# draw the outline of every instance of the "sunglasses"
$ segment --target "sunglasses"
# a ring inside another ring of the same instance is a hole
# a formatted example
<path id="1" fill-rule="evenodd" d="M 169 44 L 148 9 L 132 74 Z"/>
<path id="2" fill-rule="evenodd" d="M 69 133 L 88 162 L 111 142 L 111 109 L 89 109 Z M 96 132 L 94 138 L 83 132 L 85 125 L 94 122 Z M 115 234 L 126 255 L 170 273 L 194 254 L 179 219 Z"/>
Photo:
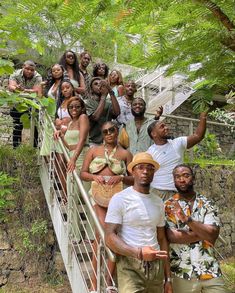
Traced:
<path id="1" fill-rule="evenodd" d="M 142 171 L 146 170 L 149 171 L 154 171 L 155 169 L 155 167 L 151 165 L 145 165 L 139 164 L 134 167 L 134 168 L 139 170 Z"/>
<path id="2" fill-rule="evenodd" d="M 76 58 L 72 55 L 66 55 L 66 58 L 72 59 Z"/>
<path id="3" fill-rule="evenodd" d="M 115 133 L 116 129 L 115 126 L 113 126 L 107 129 L 105 129 L 102 131 L 103 135 L 106 135 Z"/>
<path id="4" fill-rule="evenodd" d="M 81 106 L 77 105 L 69 105 L 68 108 L 69 110 L 76 109 L 77 109 L 77 110 L 81 108 Z"/>

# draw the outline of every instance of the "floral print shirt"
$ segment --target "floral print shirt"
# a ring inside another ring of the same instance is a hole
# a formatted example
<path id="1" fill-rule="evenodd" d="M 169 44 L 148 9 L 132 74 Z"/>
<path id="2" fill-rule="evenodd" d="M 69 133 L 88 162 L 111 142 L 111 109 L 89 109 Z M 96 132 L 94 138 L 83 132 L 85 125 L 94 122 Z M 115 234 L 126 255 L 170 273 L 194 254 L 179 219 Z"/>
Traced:
<path id="1" fill-rule="evenodd" d="M 134 117 L 132 114 L 131 109 L 131 102 L 128 102 L 125 96 L 121 96 L 117 98 L 118 104 L 119 102 L 120 110 L 120 114 L 116 119 L 118 125 L 125 124 L 130 120 L 135 118 Z"/>
<path id="2" fill-rule="evenodd" d="M 189 244 L 180 244 L 170 243 L 170 249 L 171 271 L 178 277 L 189 280 L 193 278 L 204 280 L 210 279 L 221 276 L 221 272 L 218 261 L 216 260 L 214 250 L 212 244 L 204 240 Z M 176 194 L 165 203 L 166 222 L 167 220 L 166 228 L 189 230 L 189 226 L 177 219 L 172 210 L 171 206 L 173 201 L 178 201 L 182 209 L 187 216 L 191 216 L 194 220 L 210 225 L 220 226 L 220 221 L 217 210 L 207 198 L 197 193 L 191 212 L 188 202 L 180 198 L 180 194 Z"/>

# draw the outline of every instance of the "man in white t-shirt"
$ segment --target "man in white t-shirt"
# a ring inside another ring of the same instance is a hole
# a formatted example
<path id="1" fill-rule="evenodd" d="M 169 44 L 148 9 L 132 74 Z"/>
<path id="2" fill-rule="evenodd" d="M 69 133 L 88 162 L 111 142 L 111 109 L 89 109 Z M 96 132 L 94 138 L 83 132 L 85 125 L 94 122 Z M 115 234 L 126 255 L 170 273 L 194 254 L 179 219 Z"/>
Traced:
<path id="1" fill-rule="evenodd" d="M 175 194 L 176 189 L 174 183 L 172 172 L 174 168 L 178 165 L 183 163 L 183 158 L 185 150 L 192 147 L 201 141 L 204 137 L 206 129 L 206 125 L 207 113 L 201 113 L 199 123 L 195 131 L 192 135 L 188 136 L 180 137 L 173 139 L 168 139 L 169 135 L 169 131 L 167 126 L 164 122 L 160 121 L 156 121 L 151 124 L 148 128 L 148 132 L 149 136 L 153 139 L 154 143 L 147 151 L 147 153 L 151 154 L 154 160 L 160 164 L 160 168 L 155 174 L 152 182 L 151 187 L 154 193 L 158 195 L 164 200 L 166 200 Z"/>
<path id="2" fill-rule="evenodd" d="M 171 293 L 172 289 L 170 275 L 170 269 L 168 257 L 168 245 L 165 232 L 165 222 L 163 201 L 159 197 L 149 193 L 150 185 L 155 171 L 159 168 L 159 164 L 153 160 L 152 156 L 146 153 L 138 153 L 133 157 L 133 161 L 128 166 L 128 171 L 134 176 L 134 187 L 129 187 L 114 195 L 109 204 L 106 219 L 105 235 L 106 245 L 117 254 L 118 293 L 125 293 L 142 292 L 151 293 L 162 293 L 164 287 L 166 293 Z M 164 285 L 164 273 L 165 275 L 165 286 Z"/>

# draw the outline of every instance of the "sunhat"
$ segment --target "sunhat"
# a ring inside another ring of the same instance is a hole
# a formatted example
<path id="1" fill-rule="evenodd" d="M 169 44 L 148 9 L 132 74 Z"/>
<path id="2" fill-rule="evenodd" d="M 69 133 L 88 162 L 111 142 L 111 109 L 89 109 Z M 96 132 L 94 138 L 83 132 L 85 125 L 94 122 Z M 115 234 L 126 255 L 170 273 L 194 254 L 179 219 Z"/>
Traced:
<path id="1" fill-rule="evenodd" d="M 155 171 L 159 169 L 160 165 L 155 161 L 153 159 L 151 155 L 145 152 L 140 152 L 142 153 L 138 153 L 133 157 L 132 162 L 130 162 L 127 168 L 130 173 L 132 173 L 133 168 L 137 165 L 140 164 L 150 164 L 154 166 L 155 167 Z"/>

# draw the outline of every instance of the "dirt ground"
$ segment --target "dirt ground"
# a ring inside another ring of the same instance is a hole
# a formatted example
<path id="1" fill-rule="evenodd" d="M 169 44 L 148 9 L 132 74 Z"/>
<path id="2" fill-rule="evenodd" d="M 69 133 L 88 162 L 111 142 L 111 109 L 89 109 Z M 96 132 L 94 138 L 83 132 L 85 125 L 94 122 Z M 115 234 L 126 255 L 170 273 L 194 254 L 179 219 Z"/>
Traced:
<path id="1" fill-rule="evenodd" d="M 7 285 L 1 288 L 0 289 L 0 293 L 72 293 L 69 282 L 64 280 L 63 284 L 57 285 L 54 286 L 46 283 L 42 283 L 42 281 L 36 279 L 26 283 L 14 285 Z"/>

